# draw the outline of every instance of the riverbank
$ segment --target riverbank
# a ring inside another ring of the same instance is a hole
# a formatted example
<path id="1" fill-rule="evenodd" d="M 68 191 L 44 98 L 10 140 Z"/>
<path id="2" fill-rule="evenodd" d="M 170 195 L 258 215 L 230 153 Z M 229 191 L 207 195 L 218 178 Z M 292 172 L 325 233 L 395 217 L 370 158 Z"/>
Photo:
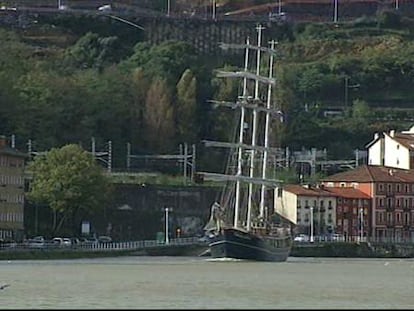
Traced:
<path id="1" fill-rule="evenodd" d="M 0 251 L 0 260 L 37 260 L 60 259 L 67 259 L 90 258 L 95 258 L 112 257 L 125 256 L 136 255 L 134 250 L 105 251 L 87 251 L 65 250 L 26 250 L 12 251 L 6 250 L 8 251 Z"/>
<path id="2" fill-rule="evenodd" d="M 369 258 L 414 258 L 414 245 L 384 244 L 373 244 L 365 242 L 358 243 L 338 242 L 333 243 L 317 243 L 297 244 L 293 246 L 290 256 L 297 257 L 341 257 L 356 258 L 360 257 Z"/>
<path id="3" fill-rule="evenodd" d="M 166 247 L 150 247 L 145 249 L 113 250 L 87 250 L 65 249 L 32 249 L 4 250 L 0 251 L 0 260 L 31 260 L 64 259 L 90 258 L 131 256 L 208 256 L 208 245 L 194 244 L 192 245 L 173 245 Z M 398 245 L 394 244 L 372 245 L 369 243 L 355 243 L 337 242 L 335 243 L 312 243 L 297 245 L 296 243 L 291 249 L 290 257 L 333 257 L 356 258 L 414 258 L 414 245 Z"/>

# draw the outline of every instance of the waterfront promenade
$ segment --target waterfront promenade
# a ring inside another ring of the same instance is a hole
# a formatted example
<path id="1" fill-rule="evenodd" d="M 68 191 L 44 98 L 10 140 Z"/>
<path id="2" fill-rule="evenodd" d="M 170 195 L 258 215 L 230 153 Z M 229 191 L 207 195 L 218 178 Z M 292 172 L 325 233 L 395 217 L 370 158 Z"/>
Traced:
<path id="1" fill-rule="evenodd" d="M 167 243 L 157 240 L 151 240 L 116 242 L 73 245 L 69 247 L 65 247 L 47 244 L 41 245 L 30 245 L 25 243 L 17 244 L 3 244 L 0 248 L 0 260 L 19 259 L 46 259 L 91 257 L 132 256 L 208 256 L 208 242 L 198 237 L 171 238 Z M 290 256 L 295 257 L 320 257 L 389 258 L 414 258 L 414 244 L 410 243 L 359 242 L 328 241 L 323 242 L 303 243 L 294 243 L 292 249 Z"/>
<path id="2" fill-rule="evenodd" d="M 64 257 L 68 256 L 69 258 L 78 257 L 96 257 L 101 254 L 105 256 L 130 255 L 174 256 L 195 256 L 202 255 L 208 248 L 208 243 L 197 237 L 172 238 L 166 244 L 164 241 L 154 240 L 128 241 L 122 242 L 96 243 L 80 244 L 68 246 L 55 245 L 47 242 L 42 244 L 15 243 L 3 244 L 0 247 L 0 259 L 5 259 L 16 258 L 16 259 L 44 257 L 49 258 Z"/>

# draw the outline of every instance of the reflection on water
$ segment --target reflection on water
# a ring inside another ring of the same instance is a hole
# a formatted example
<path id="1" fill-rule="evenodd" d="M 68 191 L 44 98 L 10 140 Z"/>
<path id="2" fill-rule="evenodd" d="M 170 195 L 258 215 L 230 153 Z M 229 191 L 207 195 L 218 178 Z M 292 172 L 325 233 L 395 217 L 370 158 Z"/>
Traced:
<path id="1" fill-rule="evenodd" d="M 143 309 L 147 308 L 180 309 L 218 309 L 222 308 L 241 309 L 286 308 L 329 309 L 365 309 L 369 308 L 382 309 L 414 309 L 414 259 L 394 259 L 300 258 L 289 257 L 287 262 L 279 263 L 246 261 L 242 260 L 217 260 L 206 257 L 144 257 L 140 256 L 94 259 L 15 261 L 0 261 L 0 305 L 1 309 L 24 308 L 58 308 L 73 309 L 120 308 Z M 2 289 L 2 285 L 9 285 Z"/>

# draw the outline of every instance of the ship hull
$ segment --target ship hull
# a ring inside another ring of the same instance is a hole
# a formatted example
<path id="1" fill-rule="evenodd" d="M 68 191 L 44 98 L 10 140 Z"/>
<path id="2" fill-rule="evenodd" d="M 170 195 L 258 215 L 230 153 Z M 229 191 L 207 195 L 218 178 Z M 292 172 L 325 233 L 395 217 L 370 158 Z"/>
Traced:
<path id="1" fill-rule="evenodd" d="M 209 245 L 212 258 L 229 258 L 249 260 L 262 261 L 284 262 L 288 258 L 291 248 L 291 240 L 289 236 L 283 237 L 263 236 L 259 236 L 252 233 L 232 228 L 227 228 L 222 230 L 221 234 L 212 239 Z"/>

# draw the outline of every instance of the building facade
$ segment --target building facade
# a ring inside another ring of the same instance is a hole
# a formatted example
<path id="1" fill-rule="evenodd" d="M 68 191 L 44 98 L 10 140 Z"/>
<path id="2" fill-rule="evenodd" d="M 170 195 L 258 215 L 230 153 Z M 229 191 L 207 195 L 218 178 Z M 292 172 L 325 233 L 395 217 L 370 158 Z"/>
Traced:
<path id="1" fill-rule="evenodd" d="M 409 130 L 398 133 L 394 130 L 389 131 L 389 133 L 375 133 L 373 141 L 372 141 L 366 146 L 368 151 L 368 165 L 377 165 L 402 169 L 414 169 L 414 126 L 409 129 Z"/>
<path id="2" fill-rule="evenodd" d="M 0 240 L 22 240 L 24 233 L 24 202 L 25 198 L 24 179 L 24 170 L 27 154 L 20 152 L 17 150 L 8 146 L 6 136 L 0 136 Z"/>
<path id="3" fill-rule="evenodd" d="M 330 192 L 336 194 L 336 221 L 335 232 L 339 234 L 343 235 L 345 241 L 363 241 L 371 235 L 371 229 L 372 225 L 371 220 L 372 219 L 371 212 L 371 203 L 372 201 L 370 196 L 352 187 L 331 187 L 325 189 Z"/>
<path id="4" fill-rule="evenodd" d="M 278 210 L 278 206 L 285 206 L 294 213 L 296 213 L 296 234 L 302 233 L 304 234 L 311 235 L 311 225 L 313 228 L 313 235 L 318 236 L 325 236 L 335 232 L 335 225 L 336 221 L 335 217 L 336 201 L 336 195 L 321 188 L 315 187 L 308 185 L 286 185 L 278 194 L 275 199 L 276 210 Z"/>
<path id="5" fill-rule="evenodd" d="M 364 165 L 352 170 L 326 177 L 320 183 L 326 187 L 352 187 L 359 190 L 367 195 L 371 198 L 371 211 L 366 215 L 370 218 L 371 224 L 371 232 L 369 235 L 372 239 L 387 242 L 414 242 L 414 170 L 398 169 L 384 166 Z"/>

